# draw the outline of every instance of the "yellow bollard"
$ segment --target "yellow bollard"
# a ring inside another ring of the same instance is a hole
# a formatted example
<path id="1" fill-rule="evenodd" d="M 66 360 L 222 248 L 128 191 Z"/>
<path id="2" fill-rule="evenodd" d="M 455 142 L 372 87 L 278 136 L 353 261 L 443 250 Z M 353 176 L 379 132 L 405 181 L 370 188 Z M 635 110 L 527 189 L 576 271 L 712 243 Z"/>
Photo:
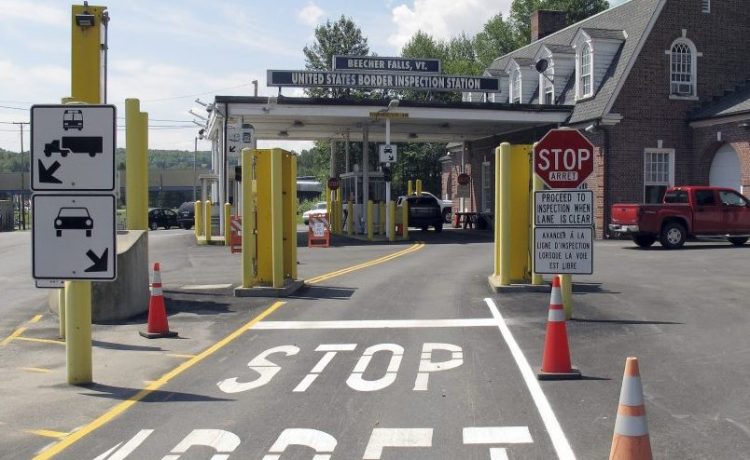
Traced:
<path id="1" fill-rule="evenodd" d="M 229 246 L 231 242 L 231 209 L 232 205 L 229 203 L 224 203 L 224 234 L 225 246 Z"/>
<path id="2" fill-rule="evenodd" d="M 210 199 L 204 202 L 204 227 L 205 237 L 206 243 L 210 243 L 212 236 L 212 203 Z"/>
<path id="3" fill-rule="evenodd" d="M 388 241 L 395 241 L 395 225 L 396 221 L 395 216 L 396 218 L 395 209 L 395 201 L 390 201 L 387 205 L 387 211 L 389 214 L 389 218 L 390 224 L 387 229 L 388 235 Z"/>
<path id="4" fill-rule="evenodd" d="M 91 281 L 65 281 L 65 293 L 66 319 L 65 324 L 67 372 L 67 380 L 69 384 L 76 385 L 92 383 L 92 355 L 91 332 Z"/>
<path id="5" fill-rule="evenodd" d="M 199 201 L 195 201 L 194 206 L 195 233 L 196 238 L 202 237 L 204 235 L 203 228 L 204 221 L 203 216 L 203 211 L 204 207 L 203 202 Z"/>
<path id="6" fill-rule="evenodd" d="M 386 235 L 385 220 L 386 222 L 386 207 L 385 203 L 381 201 L 378 206 L 379 218 L 379 232 L 377 232 L 381 235 Z"/>
<path id="7" fill-rule="evenodd" d="M 530 202 L 530 210 L 529 217 L 531 224 L 530 229 L 529 241 L 532 246 L 534 239 L 535 220 L 534 199 L 536 191 L 542 191 L 544 188 L 543 182 L 540 177 L 532 172 L 532 190 Z M 534 272 L 534 250 L 533 245 L 529 253 L 529 261 L 528 266 L 531 267 L 531 275 L 532 285 L 543 285 L 543 276 Z"/>
<path id="8" fill-rule="evenodd" d="M 496 149 L 495 158 L 495 176 L 496 180 L 495 203 L 495 222 L 494 273 L 490 277 L 490 283 L 495 287 L 510 285 L 510 276 L 511 256 L 509 248 L 511 243 L 510 195 L 511 188 L 510 183 L 510 166 L 511 144 L 503 143 Z"/>
<path id="9" fill-rule="evenodd" d="M 416 182 L 416 195 L 421 196 L 422 192 L 422 181 L 421 179 L 417 179 Z"/>
<path id="10" fill-rule="evenodd" d="M 409 209 L 408 200 L 404 199 L 402 203 L 402 236 L 404 240 L 408 240 L 409 236 L 408 215 L 409 215 L 408 210 Z"/>
<path id="11" fill-rule="evenodd" d="M 127 168 L 126 183 L 126 210 L 127 228 L 133 230 L 147 230 L 148 226 L 148 161 L 147 138 L 147 117 L 145 126 L 143 120 L 146 115 L 140 111 L 139 99 L 130 99 L 125 100 L 126 110 L 126 164 Z"/>
<path id="12" fill-rule="evenodd" d="M 279 149 L 272 149 L 270 167 L 271 179 L 270 183 L 271 199 L 271 247 L 272 263 L 271 267 L 272 273 L 272 286 L 275 288 L 282 288 L 284 283 L 283 270 L 283 255 L 284 257 L 283 244 L 284 231 L 283 222 L 283 203 L 282 199 L 283 179 L 282 151 Z"/>
<path id="13" fill-rule="evenodd" d="M 255 206 L 255 194 L 253 185 L 253 155 L 252 150 L 248 148 L 243 148 L 242 153 L 242 203 L 242 288 L 251 288 L 257 276 L 256 264 Z"/>
<path id="14" fill-rule="evenodd" d="M 572 274 L 564 274 L 560 275 L 561 279 L 561 292 L 563 300 L 563 303 L 566 320 L 570 320 L 572 317 L 573 304 L 572 287 Z"/>
<path id="15" fill-rule="evenodd" d="M 368 200 L 367 205 L 367 237 L 369 241 L 373 241 L 373 229 L 374 225 L 373 220 L 373 202 L 370 200 Z"/>
<path id="16" fill-rule="evenodd" d="M 59 337 L 64 340 L 66 338 L 65 327 L 65 309 L 66 311 L 65 302 L 65 289 L 63 288 L 58 290 L 58 302 L 59 324 Z"/>
<path id="17" fill-rule="evenodd" d="M 411 196 L 413 193 L 413 182 L 412 180 L 408 180 L 407 187 L 407 196 Z"/>
<path id="18" fill-rule="evenodd" d="M 347 235 L 352 236 L 354 232 L 354 220 L 353 203 L 350 199 L 347 204 L 347 224 L 346 222 L 347 229 Z"/>

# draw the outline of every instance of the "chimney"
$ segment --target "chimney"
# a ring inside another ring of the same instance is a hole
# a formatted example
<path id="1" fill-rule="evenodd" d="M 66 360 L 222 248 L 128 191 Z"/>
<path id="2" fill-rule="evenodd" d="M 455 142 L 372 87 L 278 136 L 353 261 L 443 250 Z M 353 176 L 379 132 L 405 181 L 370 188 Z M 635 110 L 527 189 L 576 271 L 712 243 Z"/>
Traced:
<path id="1" fill-rule="evenodd" d="M 531 16 L 531 41 L 534 42 L 542 38 L 560 30 L 567 26 L 567 21 L 566 12 L 562 11 L 542 10 L 535 10 Z"/>

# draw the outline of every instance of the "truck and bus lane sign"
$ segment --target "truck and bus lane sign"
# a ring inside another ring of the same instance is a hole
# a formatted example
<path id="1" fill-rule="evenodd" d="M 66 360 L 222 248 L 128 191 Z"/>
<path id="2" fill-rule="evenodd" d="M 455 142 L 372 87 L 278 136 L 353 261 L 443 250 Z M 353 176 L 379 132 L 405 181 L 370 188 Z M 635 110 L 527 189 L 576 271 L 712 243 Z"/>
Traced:
<path id="1" fill-rule="evenodd" d="M 114 191 L 115 177 L 115 148 L 116 110 L 114 105 L 35 105 L 31 107 L 31 123 L 32 127 L 31 140 L 31 189 L 36 192 L 42 191 L 109 192 Z"/>

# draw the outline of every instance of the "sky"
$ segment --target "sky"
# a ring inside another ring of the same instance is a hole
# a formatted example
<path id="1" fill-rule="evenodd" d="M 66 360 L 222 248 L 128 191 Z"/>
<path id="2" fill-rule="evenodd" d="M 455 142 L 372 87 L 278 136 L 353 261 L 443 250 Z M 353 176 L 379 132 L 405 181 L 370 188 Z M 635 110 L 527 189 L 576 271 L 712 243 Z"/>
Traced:
<path id="1" fill-rule="evenodd" d="M 368 40 L 370 51 L 382 56 L 398 56 L 403 46 L 416 31 L 422 30 L 436 38 L 446 40 L 464 33 L 468 36 L 475 35 L 489 18 L 500 12 L 506 17 L 511 0 L 170 0 L 103 0 L 89 4 L 107 6 L 110 15 L 109 38 L 108 103 L 117 105 L 118 117 L 117 145 L 124 148 L 124 98 L 139 98 L 142 111 L 149 113 L 149 148 L 193 151 L 198 129 L 189 110 L 205 113 L 195 99 L 210 103 L 216 95 L 253 95 L 252 80 L 257 80 L 259 96 L 275 95 L 278 89 L 266 87 L 266 69 L 291 70 L 304 68 L 303 48 L 314 43 L 314 27 L 344 15 L 352 19 Z M 0 148 L 20 152 L 20 127 L 11 122 L 29 122 L 29 107 L 34 104 L 57 103 L 70 92 L 70 14 L 72 2 L 61 0 L 0 0 L 0 93 Z M 273 146 L 296 150 L 310 147 L 310 143 L 274 142 Z M 300 89 L 284 88 L 283 95 L 302 96 Z M 24 150 L 29 146 L 28 126 L 24 126 Z M 209 142 L 198 141 L 198 150 L 209 150 Z M 613 0 L 613 6 L 625 0 Z"/>

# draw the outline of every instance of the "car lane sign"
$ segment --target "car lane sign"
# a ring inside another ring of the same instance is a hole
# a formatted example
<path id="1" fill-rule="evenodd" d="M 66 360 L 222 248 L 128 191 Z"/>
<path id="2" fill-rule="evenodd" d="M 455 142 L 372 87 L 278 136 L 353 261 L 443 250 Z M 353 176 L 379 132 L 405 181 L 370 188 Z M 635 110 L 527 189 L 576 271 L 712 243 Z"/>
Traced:
<path id="1" fill-rule="evenodd" d="M 593 274 L 593 227 L 543 227 L 534 227 L 534 272 L 540 274 Z"/>
<path id="2" fill-rule="evenodd" d="M 593 191 L 587 190 L 545 190 L 543 191 L 536 191 L 534 195 L 535 225 L 540 226 L 593 226 Z"/>
<path id="3" fill-rule="evenodd" d="M 87 105 L 67 104 L 65 105 L 35 105 L 31 107 L 31 187 L 32 191 L 111 192 L 115 187 L 115 148 L 116 110 L 114 105 Z"/>
<path id="4" fill-rule="evenodd" d="M 397 161 L 397 146 L 394 144 L 379 144 L 379 162 L 388 164 L 393 163 Z"/>
<path id="5" fill-rule="evenodd" d="M 112 194 L 34 194 L 32 198 L 33 207 L 32 246 L 32 270 L 34 279 L 67 280 L 113 280 L 117 277 L 116 254 L 115 200 Z"/>

